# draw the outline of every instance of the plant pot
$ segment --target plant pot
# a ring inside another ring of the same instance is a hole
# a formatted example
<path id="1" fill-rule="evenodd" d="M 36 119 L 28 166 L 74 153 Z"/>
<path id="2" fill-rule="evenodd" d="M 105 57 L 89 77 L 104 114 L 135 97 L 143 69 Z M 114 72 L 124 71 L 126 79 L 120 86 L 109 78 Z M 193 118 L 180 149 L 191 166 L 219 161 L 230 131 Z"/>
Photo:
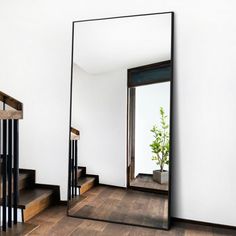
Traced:
<path id="1" fill-rule="evenodd" d="M 167 184 L 168 182 L 169 175 L 168 171 L 164 171 L 162 172 L 159 170 L 154 170 L 153 173 L 153 180 L 159 183 L 160 184 Z"/>

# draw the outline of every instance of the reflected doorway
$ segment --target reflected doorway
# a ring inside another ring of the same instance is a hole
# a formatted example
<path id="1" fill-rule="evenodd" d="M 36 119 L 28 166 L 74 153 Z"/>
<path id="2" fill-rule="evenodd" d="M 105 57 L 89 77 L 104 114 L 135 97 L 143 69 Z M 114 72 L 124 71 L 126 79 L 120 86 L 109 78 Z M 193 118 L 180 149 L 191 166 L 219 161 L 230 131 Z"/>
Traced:
<path id="1" fill-rule="evenodd" d="M 133 189 L 164 194 L 168 195 L 169 185 L 169 148 L 170 96 L 170 81 L 169 77 L 170 69 L 169 61 L 159 63 L 132 69 L 131 68 L 128 74 L 128 130 L 128 174 L 127 183 L 128 187 Z"/>

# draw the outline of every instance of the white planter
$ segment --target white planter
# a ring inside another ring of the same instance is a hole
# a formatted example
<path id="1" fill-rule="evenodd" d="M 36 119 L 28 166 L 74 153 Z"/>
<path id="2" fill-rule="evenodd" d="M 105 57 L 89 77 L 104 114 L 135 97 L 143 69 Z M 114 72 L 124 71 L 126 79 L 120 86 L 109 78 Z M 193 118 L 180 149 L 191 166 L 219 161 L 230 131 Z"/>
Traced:
<path id="1" fill-rule="evenodd" d="M 169 175 L 168 171 L 164 171 L 162 172 L 159 170 L 154 170 L 153 173 L 153 180 L 159 183 L 160 184 L 167 184 L 168 182 Z"/>

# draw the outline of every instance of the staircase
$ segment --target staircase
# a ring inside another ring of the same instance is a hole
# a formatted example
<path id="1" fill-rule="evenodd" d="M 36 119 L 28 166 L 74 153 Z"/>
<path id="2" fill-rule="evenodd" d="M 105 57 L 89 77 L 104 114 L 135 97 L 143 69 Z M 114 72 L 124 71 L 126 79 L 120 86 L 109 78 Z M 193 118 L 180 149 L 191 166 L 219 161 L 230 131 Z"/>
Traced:
<path id="1" fill-rule="evenodd" d="M 69 180 L 68 187 L 69 185 L 68 192 L 68 199 L 71 200 L 76 199 L 79 194 L 79 196 L 81 195 L 89 190 L 99 183 L 99 179 L 98 175 L 95 175 L 87 174 L 86 167 L 84 167 L 78 166 L 78 142 L 80 138 L 80 131 L 76 129 L 71 127 L 70 147 L 69 158 L 69 175 L 68 182 Z"/>
<path id="2" fill-rule="evenodd" d="M 59 203 L 60 199 L 59 186 L 45 185 L 35 183 L 35 170 L 19 169 L 19 176 L 18 181 L 19 185 L 19 196 L 17 210 L 18 208 L 18 220 L 17 218 L 18 223 L 17 225 L 13 225 L 5 230 L 3 231 L 7 231 L 6 234 L 0 231 L 0 235 L 11 235 L 15 235 L 16 232 L 20 232 L 19 236 L 23 232 L 28 233 L 38 227 L 31 224 L 24 223 L 26 222 L 44 210 L 52 205 Z M 0 200 L 2 201 L 2 195 Z M 0 204 L 3 205 L 1 201 Z"/>
<path id="3" fill-rule="evenodd" d="M 0 168 L 0 178 L 1 176 L 0 185 L 0 205 L 1 203 L 0 220 L 1 218 L 0 224 L 1 226 L 0 231 L 6 231 L 7 228 L 12 228 L 12 221 L 16 225 L 19 219 L 18 210 L 19 188 L 19 122 L 23 117 L 23 104 L 17 100 L 10 96 L 0 91 L 0 100 L 2 108 L 0 111 L 0 157 L 1 161 Z"/>
<path id="4" fill-rule="evenodd" d="M 35 183 L 35 171 L 33 170 L 19 169 L 19 122 L 23 117 L 23 104 L 12 97 L 0 91 L 0 235 L 15 235 L 20 229 L 27 228 L 27 224 L 24 223 L 51 205 L 58 203 L 60 199 L 59 186 L 45 185 Z M 28 228 L 32 228 L 32 226 L 28 226 Z"/>
<path id="5" fill-rule="evenodd" d="M 99 184 L 99 176 L 97 175 L 93 175 L 87 174 L 86 169 L 86 167 L 82 167 L 80 166 L 76 168 L 77 172 L 77 181 L 75 181 L 76 183 L 76 193 L 72 198 L 72 194 L 70 200 L 69 202 L 68 200 L 68 214 L 69 216 L 73 216 L 76 211 L 78 204 L 82 201 L 87 198 L 86 193 L 84 196 L 84 192 L 85 193 L 94 187 Z"/>
<path id="6" fill-rule="evenodd" d="M 38 184 L 35 183 L 35 172 L 34 170 L 30 170 L 20 169 L 19 172 L 19 197 L 18 208 L 21 209 L 22 215 L 22 222 L 25 222 L 29 220 L 53 204 L 57 204 L 59 202 L 60 198 L 59 190 L 59 186 L 54 186 Z"/>
<path id="7" fill-rule="evenodd" d="M 77 186 L 79 189 L 79 195 L 81 195 L 89 190 L 95 186 L 99 183 L 99 176 L 97 175 L 91 175 L 86 173 L 86 167 L 78 167 L 77 172 L 78 179 L 77 182 Z"/>
<path id="8" fill-rule="evenodd" d="M 33 170 L 21 169 L 19 171 L 19 192 L 18 207 L 17 205 L 19 215 L 18 217 L 18 221 L 21 222 L 25 222 L 29 220 L 50 206 L 58 203 L 60 199 L 59 186 L 46 185 L 38 184 L 35 183 L 35 171 Z M 0 203 L 2 206 L 2 197 L 1 195 Z M 0 182 L 1 185 L 3 183 L 1 182 Z"/>

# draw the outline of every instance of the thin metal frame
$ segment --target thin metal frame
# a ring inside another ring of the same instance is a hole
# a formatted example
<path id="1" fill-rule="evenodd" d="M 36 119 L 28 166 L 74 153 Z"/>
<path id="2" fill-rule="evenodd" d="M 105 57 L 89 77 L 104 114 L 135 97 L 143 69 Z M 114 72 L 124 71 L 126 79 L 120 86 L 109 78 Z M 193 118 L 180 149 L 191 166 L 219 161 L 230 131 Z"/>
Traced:
<path id="1" fill-rule="evenodd" d="M 168 227 L 166 228 L 156 227 L 156 229 L 169 230 L 171 226 L 171 176 L 172 168 L 173 148 L 172 149 L 173 141 L 173 134 L 172 136 L 173 130 L 173 91 L 174 85 L 173 81 L 174 71 L 174 12 L 172 11 L 168 11 L 166 12 L 153 13 L 143 14 L 130 15 L 111 17 L 99 18 L 73 21 L 72 24 L 72 39 L 71 44 L 72 42 L 71 49 L 71 65 L 70 88 L 70 98 L 69 119 L 69 123 L 68 148 L 69 146 L 68 153 L 68 194 L 67 211 L 67 215 L 70 216 L 69 213 L 69 201 L 70 181 L 69 174 L 70 168 L 70 158 L 71 154 L 70 147 L 70 134 L 71 130 L 72 110 L 72 99 L 73 77 L 73 70 L 74 48 L 74 32 L 75 24 L 78 23 L 93 21 L 108 20 L 123 18 L 127 18 L 136 17 L 156 15 L 165 14 L 171 14 L 171 63 L 170 61 L 171 67 L 171 77 L 170 84 L 171 82 L 170 91 L 170 151 L 169 174 L 169 183 L 168 206 Z M 105 222 L 115 223 L 119 224 L 128 225 L 139 226 L 148 228 L 152 228 L 152 227 L 140 225 L 129 224 L 120 222 L 116 222 L 105 220 Z M 95 220 L 102 221 L 97 219 L 91 218 L 91 219 L 91 220 Z M 83 219 L 82 217 L 77 217 L 75 218 L 79 218 Z M 86 219 L 90 219 L 90 218 L 86 218 Z"/>

